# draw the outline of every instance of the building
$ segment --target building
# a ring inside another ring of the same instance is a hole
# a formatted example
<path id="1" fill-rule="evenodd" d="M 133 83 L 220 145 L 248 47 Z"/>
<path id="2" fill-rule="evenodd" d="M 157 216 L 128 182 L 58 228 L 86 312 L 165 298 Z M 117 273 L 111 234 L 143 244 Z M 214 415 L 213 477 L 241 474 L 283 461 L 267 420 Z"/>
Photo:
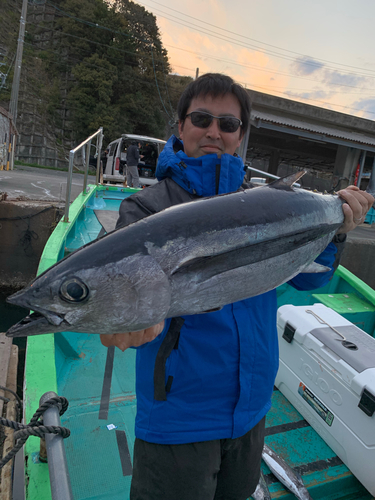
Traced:
<path id="1" fill-rule="evenodd" d="M 251 126 L 240 153 L 243 158 L 246 146 L 246 163 L 274 175 L 283 176 L 297 170 L 306 169 L 308 173 L 301 179 L 303 187 L 322 190 L 339 190 L 355 182 L 356 174 L 360 185 L 364 189 L 375 160 L 375 122 L 370 120 L 254 91 L 248 89 L 253 105 L 251 116 Z"/>

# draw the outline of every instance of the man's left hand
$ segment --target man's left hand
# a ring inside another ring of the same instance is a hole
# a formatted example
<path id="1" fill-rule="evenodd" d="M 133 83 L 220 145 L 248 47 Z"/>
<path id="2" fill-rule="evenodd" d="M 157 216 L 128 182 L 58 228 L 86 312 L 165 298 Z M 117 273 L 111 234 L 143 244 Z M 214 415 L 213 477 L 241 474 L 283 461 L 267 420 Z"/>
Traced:
<path id="1" fill-rule="evenodd" d="M 337 193 L 345 202 L 342 207 L 344 214 L 344 221 L 338 230 L 336 234 L 348 233 L 360 224 L 364 222 L 367 213 L 372 206 L 375 200 L 369 193 L 362 191 L 356 186 L 351 185 Z"/>

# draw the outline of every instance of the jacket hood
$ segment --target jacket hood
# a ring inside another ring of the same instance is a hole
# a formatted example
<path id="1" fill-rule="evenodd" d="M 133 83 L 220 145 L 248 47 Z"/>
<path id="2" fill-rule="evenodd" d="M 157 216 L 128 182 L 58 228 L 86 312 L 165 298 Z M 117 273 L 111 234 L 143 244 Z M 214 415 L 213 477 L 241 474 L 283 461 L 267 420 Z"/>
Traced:
<path id="1" fill-rule="evenodd" d="M 183 149 L 183 143 L 176 136 L 172 135 L 166 144 L 159 157 L 156 172 L 156 176 L 159 181 L 168 177 L 172 179 L 184 189 L 192 194 L 200 196 L 212 196 L 216 194 L 224 194 L 238 190 L 242 183 L 245 174 L 243 161 L 240 157 L 227 154 L 224 154 L 219 158 L 217 154 L 211 154 L 202 156 L 198 158 L 187 157 Z"/>

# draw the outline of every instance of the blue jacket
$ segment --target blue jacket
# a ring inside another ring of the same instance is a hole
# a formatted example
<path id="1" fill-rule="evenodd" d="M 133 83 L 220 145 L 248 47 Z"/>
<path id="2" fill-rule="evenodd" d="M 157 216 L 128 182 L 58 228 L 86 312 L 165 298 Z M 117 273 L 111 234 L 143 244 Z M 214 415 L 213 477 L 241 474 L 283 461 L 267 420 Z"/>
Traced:
<path id="1" fill-rule="evenodd" d="M 160 336 L 137 350 L 136 371 L 137 412 L 136 421 L 136 436 L 145 441 L 164 444 L 178 444 L 242 436 L 262 419 L 271 407 L 271 397 L 279 360 L 276 324 L 276 290 L 226 306 L 219 311 L 167 320 L 164 330 Z M 240 188 L 244 175 L 242 159 L 226 154 L 219 159 L 215 154 L 206 155 L 197 159 L 187 157 L 182 148 L 182 143 L 173 135 L 160 155 L 156 174 L 159 180 L 169 177 L 187 191 L 202 196 L 232 192 Z M 306 275 L 301 274 L 294 279 L 296 286 L 301 289 L 313 289 L 326 284 L 334 271 L 322 274 Z M 336 251 L 336 246 L 331 243 L 319 258 L 319 262 L 332 266 Z"/>

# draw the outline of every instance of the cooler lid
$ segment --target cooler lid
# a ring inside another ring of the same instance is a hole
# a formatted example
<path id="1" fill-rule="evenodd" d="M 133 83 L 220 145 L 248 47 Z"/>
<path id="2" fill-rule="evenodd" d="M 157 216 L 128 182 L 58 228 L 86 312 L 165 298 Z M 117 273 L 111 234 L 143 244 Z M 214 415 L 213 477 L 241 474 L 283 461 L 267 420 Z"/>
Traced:
<path id="1" fill-rule="evenodd" d="M 356 325 L 350 325 L 346 326 L 335 326 L 335 329 L 345 337 L 345 340 L 329 327 L 322 327 L 311 330 L 310 333 L 354 369 L 359 373 L 367 369 L 375 367 L 375 339 L 355 326 Z"/>

